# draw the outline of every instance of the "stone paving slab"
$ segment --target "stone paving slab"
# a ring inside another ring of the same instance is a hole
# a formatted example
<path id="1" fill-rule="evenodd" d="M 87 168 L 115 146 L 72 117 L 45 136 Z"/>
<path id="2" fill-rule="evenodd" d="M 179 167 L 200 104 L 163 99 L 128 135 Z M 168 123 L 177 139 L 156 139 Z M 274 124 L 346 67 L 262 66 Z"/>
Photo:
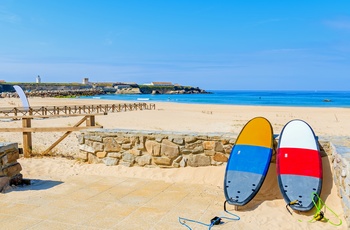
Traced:
<path id="1" fill-rule="evenodd" d="M 0 195 L 0 217 L 1 229 L 33 229 L 37 230 L 58 229 L 124 229 L 187 229 L 178 222 L 178 217 L 182 217 L 207 223 L 215 216 L 223 213 L 223 207 L 224 195 L 222 190 L 214 186 L 204 185 L 195 185 L 180 183 L 168 183 L 161 181 L 142 179 L 95 176 L 83 176 L 75 175 L 62 182 L 50 180 L 32 180 L 32 185 L 22 187 L 18 187 Z M 220 229 L 231 229 L 235 227 L 237 222 L 232 222 L 220 227 Z M 207 227 L 189 223 L 193 229 L 207 229 Z"/>

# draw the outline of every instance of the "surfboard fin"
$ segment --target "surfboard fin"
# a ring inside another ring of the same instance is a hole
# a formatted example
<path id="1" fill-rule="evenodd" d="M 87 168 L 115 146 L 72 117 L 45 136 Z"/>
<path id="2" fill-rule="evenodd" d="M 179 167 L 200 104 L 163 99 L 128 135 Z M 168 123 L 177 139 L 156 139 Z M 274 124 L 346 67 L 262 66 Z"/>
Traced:
<path id="1" fill-rule="evenodd" d="M 294 200 L 290 202 L 289 202 L 286 206 L 287 211 L 292 215 L 293 215 L 291 211 L 289 210 L 288 206 L 295 205 L 295 204 L 299 204 L 299 201 L 298 200 Z"/>
<path id="2" fill-rule="evenodd" d="M 295 201 L 291 201 L 289 204 L 289 205 L 293 205 L 299 203 L 299 201 L 297 200 L 293 200 Z"/>

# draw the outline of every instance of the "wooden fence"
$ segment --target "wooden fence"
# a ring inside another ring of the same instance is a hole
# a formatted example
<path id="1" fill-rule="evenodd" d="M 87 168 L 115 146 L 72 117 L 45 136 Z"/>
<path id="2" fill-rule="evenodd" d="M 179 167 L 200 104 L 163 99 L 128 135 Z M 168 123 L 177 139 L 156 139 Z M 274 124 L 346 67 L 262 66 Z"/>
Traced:
<path id="1" fill-rule="evenodd" d="M 112 113 L 125 111 L 148 110 L 155 109 L 155 104 L 139 103 L 135 103 L 131 104 L 111 104 L 89 105 L 78 105 L 56 106 L 40 106 L 25 108 L 21 107 L 7 108 L 0 108 L 0 119 L 8 118 L 22 120 L 22 128 L 0 128 L 0 132 L 22 132 L 23 136 L 23 145 L 22 143 L 24 157 L 30 157 L 32 152 L 32 132 L 65 132 L 61 137 L 46 150 L 41 154 L 46 155 L 65 138 L 72 132 L 84 129 L 99 128 L 102 127 L 95 124 L 95 115 L 107 115 L 108 113 Z M 71 117 L 69 116 L 84 116 L 79 122 L 72 127 L 31 127 L 31 119 L 36 118 Z M 85 122 L 86 122 L 86 127 L 78 127 Z"/>
<path id="2" fill-rule="evenodd" d="M 6 117 L 23 116 L 54 116 L 58 115 L 89 114 L 93 114 L 93 113 L 97 114 L 112 113 L 125 111 L 146 110 L 150 110 L 155 109 L 155 104 L 139 103 L 131 103 L 129 104 L 125 103 L 123 104 L 109 104 L 87 105 L 78 105 L 56 106 L 35 106 L 27 108 L 20 107 L 0 108 L 0 118 Z"/>

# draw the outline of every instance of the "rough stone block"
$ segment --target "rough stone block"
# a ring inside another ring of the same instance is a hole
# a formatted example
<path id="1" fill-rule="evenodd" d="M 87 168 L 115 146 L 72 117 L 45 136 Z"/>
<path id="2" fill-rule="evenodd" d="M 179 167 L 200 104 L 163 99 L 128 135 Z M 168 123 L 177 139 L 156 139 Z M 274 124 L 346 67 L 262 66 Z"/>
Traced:
<path id="1" fill-rule="evenodd" d="M 179 137 L 175 137 L 177 138 L 173 138 L 172 141 L 174 143 L 180 145 L 184 144 L 184 139 Z"/>
<path id="2" fill-rule="evenodd" d="M 96 152 L 96 156 L 99 158 L 103 158 L 107 156 L 107 152 Z"/>
<path id="3" fill-rule="evenodd" d="M 95 142 L 93 143 L 93 147 L 95 151 L 95 152 L 104 151 L 104 144 L 103 143 Z"/>
<path id="4" fill-rule="evenodd" d="M 107 137 L 105 138 L 104 139 L 104 146 L 106 147 L 103 149 L 107 152 L 117 152 L 121 151 L 121 146 L 115 138 L 111 137 Z"/>
<path id="5" fill-rule="evenodd" d="M 220 142 L 222 141 L 219 141 L 215 142 L 215 144 L 214 151 L 219 152 L 224 152 L 224 148 L 222 143 Z"/>
<path id="6" fill-rule="evenodd" d="M 10 165 L 4 168 L 3 169 L 4 174 L 11 178 L 13 176 L 17 174 L 19 174 L 22 169 L 21 165 L 19 163 L 15 163 L 15 164 Z"/>
<path id="7" fill-rule="evenodd" d="M 192 150 L 188 149 L 183 146 L 180 146 L 179 149 L 180 149 L 180 153 L 183 154 L 188 154 L 192 153 Z"/>
<path id="8" fill-rule="evenodd" d="M 190 155 L 188 159 L 188 165 L 192 167 L 208 166 L 211 165 L 211 158 L 209 156 L 199 155 Z"/>
<path id="9" fill-rule="evenodd" d="M 0 192 L 2 192 L 6 190 L 7 187 L 8 189 L 9 185 L 9 181 L 10 181 L 9 177 L 0 177 Z"/>
<path id="10" fill-rule="evenodd" d="M 131 145 L 135 145 L 139 143 L 139 137 L 137 136 L 131 136 L 130 139 Z"/>
<path id="11" fill-rule="evenodd" d="M 158 142 L 154 141 L 149 141 L 148 139 L 145 143 L 145 145 L 147 152 L 151 154 L 153 156 L 160 156 L 160 152 L 161 146 Z"/>
<path id="12" fill-rule="evenodd" d="M 164 139 L 161 144 L 161 155 L 167 156 L 168 158 L 173 159 L 177 157 L 180 153 L 178 145 L 175 144 L 168 140 Z"/>
<path id="13" fill-rule="evenodd" d="M 16 143 L 0 143 L 0 157 L 8 153 L 8 152 L 17 151 L 18 151 L 18 144 Z"/>
<path id="14" fill-rule="evenodd" d="M 119 160 L 120 159 L 109 157 L 105 157 L 107 158 L 102 159 L 102 162 L 107 166 L 113 166 L 118 164 Z"/>
<path id="15" fill-rule="evenodd" d="M 204 150 L 213 150 L 217 152 L 223 152 L 224 150 L 223 146 L 221 142 L 213 141 L 203 141 L 203 146 Z"/>
<path id="16" fill-rule="evenodd" d="M 195 147 L 192 151 L 192 154 L 199 154 L 204 152 L 203 146 L 199 146 Z"/>
<path id="17" fill-rule="evenodd" d="M 214 141 L 203 141 L 203 146 L 204 150 L 214 150 L 215 148 L 215 146 L 216 142 Z"/>
<path id="18" fill-rule="evenodd" d="M 149 165 L 151 162 L 152 158 L 151 156 L 147 154 L 147 155 L 140 156 L 137 160 L 138 165 L 142 166 Z"/>
<path id="19" fill-rule="evenodd" d="M 88 145 L 84 144 L 82 145 L 80 145 L 79 148 L 80 150 L 91 153 L 95 153 L 95 149 L 92 147 Z"/>
<path id="20" fill-rule="evenodd" d="M 226 145 L 229 144 L 229 140 L 227 139 L 221 139 L 221 143 L 222 145 Z"/>
<path id="21" fill-rule="evenodd" d="M 78 137 L 78 142 L 80 145 L 85 143 L 85 140 L 84 135 L 80 134 Z"/>
<path id="22" fill-rule="evenodd" d="M 127 144 L 122 144 L 122 149 L 127 150 L 131 149 L 132 147 L 133 146 L 129 143 Z"/>
<path id="23" fill-rule="evenodd" d="M 135 149 L 130 149 L 129 152 L 134 155 L 137 156 L 141 156 L 142 153 L 141 150 Z"/>
<path id="24" fill-rule="evenodd" d="M 207 156 L 214 156 L 215 155 L 215 151 L 213 150 L 204 150 L 204 154 Z"/>
<path id="25" fill-rule="evenodd" d="M 157 165 L 163 165 L 170 166 L 171 164 L 171 159 L 168 158 L 168 157 L 162 156 L 164 157 L 153 157 L 153 162 Z"/>
<path id="26" fill-rule="evenodd" d="M 88 163 L 91 164 L 96 164 L 101 162 L 101 161 L 98 157 L 91 153 L 88 153 Z"/>
<path id="27" fill-rule="evenodd" d="M 179 163 L 180 163 L 180 162 L 183 158 L 183 156 L 178 156 L 174 161 L 174 162 Z"/>
<path id="28" fill-rule="evenodd" d="M 140 150 L 144 150 L 145 148 L 145 147 L 144 143 L 140 143 L 136 145 L 135 144 L 136 149 Z"/>
<path id="29" fill-rule="evenodd" d="M 103 140 L 102 136 L 97 134 L 93 135 L 85 135 L 85 139 L 95 142 L 102 142 Z"/>
<path id="30" fill-rule="evenodd" d="M 225 154 L 220 153 L 216 153 L 213 158 L 214 161 L 221 162 L 226 162 L 228 161 L 228 157 L 226 156 L 225 155 Z"/>
<path id="31" fill-rule="evenodd" d="M 126 137 L 122 136 L 117 136 L 119 137 L 115 138 L 118 144 L 125 144 L 130 143 L 130 139 Z"/>
<path id="32" fill-rule="evenodd" d="M 186 136 L 185 139 L 185 143 L 192 143 L 197 141 L 197 138 L 193 136 Z"/>
<path id="33" fill-rule="evenodd" d="M 142 135 L 138 137 L 139 141 L 138 144 L 144 144 L 147 139 L 145 136 Z"/>
<path id="34" fill-rule="evenodd" d="M 187 158 L 186 160 L 186 158 L 182 158 L 182 159 L 179 164 L 180 167 L 186 167 Z"/>
<path id="35" fill-rule="evenodd" d="M 8 153 L 2 157 L 1 160 L 3 165 L 10 164 L 16 162 L 19 157 L 19 151 L 14 149 L 13 150 L 13 151 L 6 152 Z"/>
<path id="36" fill-rule="evenodd" d="M 204 141 L 208 140 L 208 136 L 204 135 L 198 135 L 197 138 L 199 140 L 203 140 Z"/>
<path id="37" fill-rule="evenodd" d="M 2 171 L 2 166 L 0 164 L 0 177 L 3 177 L 7 175 Z"/>
<path id="38" fill-rule="evenodd" d="M 128 152 L 126 152 L 124 153 L 122 158 L 124 162 L 127 162 L 134 163 L 135 160 L 135 156 L 132 154 Z"/>
<path id="39" fill-rule="evenodd" d="M 230 154 L 232 150 L 232 146 L 230 145 L 226 145 L 222 148 L 224 148 L 224 153 L 229 154 Z"/>
<path id="40" fill-rule="evenodd" d="M 172 166 L 176 168 L 179 168 L 180 166 L 180 162 L 182 161 L 183 157 L 182 156 L 178 156 L 173 162 Z"/>
<path id="41" fill-rule="evenodd" d="M 193 149 L 198 148 L 202 149 L 202 151 L 204 150 L 203 146 L 203 142 L 201 141 L 197 141 L 192 143 L 187 143 L 185 144 L 185 148 L 189 149 Z"/>
<path id="42" fill-rule="evenodd" d="M 121 159 L 122 157 L 122 153 L 116 152 L 109 152 L 107 155 L 107 157 L 111 157 Z"/>

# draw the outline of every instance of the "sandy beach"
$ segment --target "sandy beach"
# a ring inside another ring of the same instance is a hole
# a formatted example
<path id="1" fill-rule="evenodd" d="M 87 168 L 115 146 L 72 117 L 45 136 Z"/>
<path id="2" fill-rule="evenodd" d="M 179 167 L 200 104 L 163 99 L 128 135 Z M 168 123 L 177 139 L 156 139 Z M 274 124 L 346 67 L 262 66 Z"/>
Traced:
<path id="1" fill-rule="evenodd" d="M 284 125 L 292 119 L 302 119 L 309 123 L 320 140 L 331 140 L 335 138 L 348 136 L 350 125 L 348 117 L 349 109 L 345 108 L 275 107 L 247 106 L 212 105 L 162 103 L 156 103 L 156 110 L 151 110 L 111 113 L 105 116 L 96 116 L 96 123 L 107 129 L 122 129 L 168 131 L 175 132 L 221 133 L 229 132 L 237 135 L 247 121 L 257 116 L 263 116 L 271 122 L 275 134 L 279 134 Z M 176 185 L 191 186 L 200 190 L 211 188 L 215 196 L 206 196 L 202 194 L 201 200 L 209 204 L 216 203 L 220 212 L 220 206 L 224 201 L 223 188 L 223 181 L 225 165 L 214 167 L 166 169 L 134 167 L 128 168 L 123 166 L 109 167 L 102 164 L 88 164 L 58 157 L 52 158 L 44 158 L 37 157 L 28 159 L 21 158 L 19 161 L 23 167 L 22 174 L 26 179 L 68 181 L 77 176 L 97 176 L 117 178 L 128 178 L 143 179 Z M 230 225 L 214 227 L 218 229 L 230 229 L 234 228 L 243 229 L 294 229 L 347 229 L 343 216 L 343 211 L 341 201 L 337 194 L 337 189 L 333 181 L 331 157 L 323 157 L 323 172 L 324 182 L 321 197 L 325 202 L 344 222 L 341 226 L 335 227 L 328 223 L 322 222 L 308 223 L 316 210 L 305 213 L 296 213 L 292 216 L 287 211 L 277 183 L 275 165 L 271 164 L 267 178 L 257 196 L 246 207 L 242 207 L 233 212 L 242 219 Z M 29 98 L 30 106 L 93 104 L 106 104 L 119 103 L 114 101 L 75 99 Z M 72 126 L 79 121 L 82 117 L 70 117 L 66 118 L 38 119 L 32 120 L 32 127 L 49 127 Z M 33 152 L 39 153 L 51 145 L 62 133 L 33 133 Z M 74 132 L 53 150 L 59 153 L 65 151 L 74 153 L 79 149 L 77 136 L 80 132 Z M 0 133 L 0 142 L 22 142 L 22 133 Z M 178 223 L 177 216 L 182 213 L 173 212 L 171 220 L 167 220 L 169 224 L 161 229 L 187 229 Z M 9 107 L 20 106 L 20 98 L 0 98 L 0 107 Z M 21 127 L 21 121 L 9 121 L 5 119 L 0 122 L 1 127 Z M 338 219 L 329 212 L 325 215 L 337 223 Z M 26 191 L 26 195 L 34 195 L 37 191 Z M 96 229 L 118 229 L 116 226 Z M 0 195 L 11 197 L 13 192 Z M 188 219 L 192 213 L 183 212 Z M 193 229 L 206 229 L 202 225 Z M 191 216 L 199 219 L 201 216 Z"/>
<path id="2" fill-rule="evenodd" d="M 348 118 L 349 108 L 321 108 L 299 107 L 278 107 L 256 106 L 240 106 L 196 104 L 162 103 L 156 103 L 156 110 L 135 111 L 129 112 L 111 113 L 106 116 L 96 116 L 96 123 L 107 129 L 121 129 L 144 130 L 169 131 L 177 132 L 222 133 L 228 132 L 238 135 L 245 123 L 254 117 L 259 116 L 267 118 L 271 123 L 275 134 L 279 134 L 284 125 L 289 121 L 293 119 L 302 119 L 309 123 L 314 130 L 315 134 L 321 138 L 332 139 L 332 137 L 347 136 L 350 125 Z M 28 98 L 31 106 L 54 105 L 60 106 L 65 105 L 83 105 L 112 104 L 125 103 L 121 101 L 82 99 L 33 98 L 32 98 Z M 36 119 L 32 120 L 32 127 L 49 127 L 74 126 L 82 117 L 70 117 L 68 118 L 42 119 Z M 39 152 L 50 146 L 62 134 L 58 133 L 33 133 L 33 145 L 34 150 Z M 73 133 L 58 146 L 57 149 L 64 149 L 64 151 L 77 151 L 76 137 L 78 133 Z M 21 106 L 20 98 L 2 98 L 0 101 L 0 107 L 10 107 Z M 22 137 L 16 133 L 2 133 L 0 136 L 0 141 L 6 141 L 11 140 L 17 142 L 22 142 Z M 2 127 L 21 127 L 22 124 L 20 120 L 9 122 L 1 122 Z"/>

